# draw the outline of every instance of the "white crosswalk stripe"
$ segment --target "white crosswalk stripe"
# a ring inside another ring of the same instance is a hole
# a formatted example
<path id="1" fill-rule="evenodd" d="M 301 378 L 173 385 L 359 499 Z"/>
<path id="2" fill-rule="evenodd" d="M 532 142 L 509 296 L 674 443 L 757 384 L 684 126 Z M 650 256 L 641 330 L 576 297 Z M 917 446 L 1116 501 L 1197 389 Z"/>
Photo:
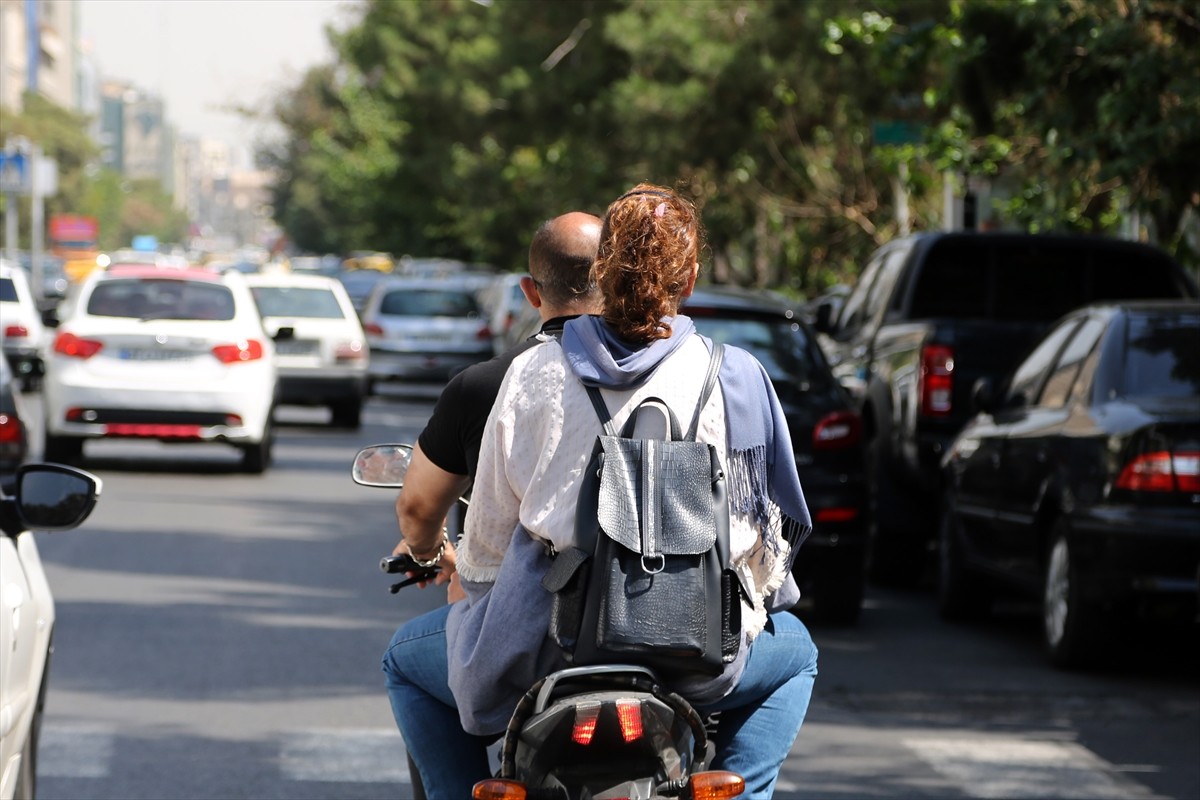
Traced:
<path id="1" fill-rule="evenodd" d="M 939 773 L 960 786 L 969 797 L 988 798 L 1054 800 L 1076 798 L 1083 800 L 1152 800 L 1158 796 L 1144 787 L 1120 776 L 1112 765 L 1077 743 L 1066 741 L 1038 741 L 1023 737 L 992 735 L 970 735 L 954 737 L 916 737 L 904 740 L 904 744 Z"/>
<path id="2" fill-rule="evenodd" d="M 397 730 L 361 729 L 357 730 L 331 729 L 327 730 L 312 730 L 286 735 L 281 745 L 281 770 L 287 780 L 339 783 L 369 782 L 409 783 L 406 754 L 402 738 Z"/>
<path id="3" fill-rule="evenodd" d="M 108 775 L 114 753 L 115 731 L 111 726 L 81 724 L 69 726 L 45 725 L 41 730 L 37 766 L 39 776 L 71 778 L 102 778 Z"/>

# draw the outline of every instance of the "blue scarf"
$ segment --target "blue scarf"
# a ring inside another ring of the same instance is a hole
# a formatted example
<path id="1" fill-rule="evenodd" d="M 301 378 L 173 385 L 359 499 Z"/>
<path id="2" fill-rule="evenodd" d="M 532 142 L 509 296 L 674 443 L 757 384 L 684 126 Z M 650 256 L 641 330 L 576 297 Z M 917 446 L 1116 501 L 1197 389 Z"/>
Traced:
<path id="1" fill-rule="evenodd" d="M 792 545 L 792 554 L 813 528 L 798 477 L 787 422 L 769 377 L 759 362 L 747 351 L 726 344 L 719 380 L 724 398 L 727 439 L 730 507 L 735 512 L 751 515 L 759 527 L 765 543 L 778 552 L 781 535 Z M 691 318 L 681 315 L 664 320 L 671 325 L 671 336 L 637 347 L 619 338 L 600 316 L 581 316 L 566 323 L 561 343 L 570 368 L 585 385 L 621 390 L 634 388 L 647 381 L 658 367 L 696 332 Z M 771 524 L 768 509 L 771 500 L 783 511 L 781 524 Z M 713 342 L 703 336 L 710 350 Z"/>

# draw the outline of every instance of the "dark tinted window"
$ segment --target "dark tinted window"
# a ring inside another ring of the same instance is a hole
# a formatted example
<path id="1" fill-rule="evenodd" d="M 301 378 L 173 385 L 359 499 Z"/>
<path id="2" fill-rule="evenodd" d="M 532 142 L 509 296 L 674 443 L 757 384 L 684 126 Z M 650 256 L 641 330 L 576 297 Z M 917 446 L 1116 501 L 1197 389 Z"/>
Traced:
<path id="1" fill-rule="evenodd" d="M 1190 313 L 1151 313 L 1132 315 L 1128 318 L 1127 347 L 1121 392 L 1125 396 L 1148 395 L 1197 398 L 1200 394 L 1200 312 Z"/>
<path id="2" fill-rule="evenodd" d="M 148 319 L 211 320 L 230 320 L 234 318 L 235 304 L 231 293 L 226 286 L 214 283 L 185 280 L 108 280 L 97 283 L 88 300 L 87 313 L 102 316 Z"/>
<path id="3" fill-rule="evenodd" d="M 1040 342 L 1020 364 L 1011 377 L 1009 389 L 1006 395 L 1006 405 L 1026 405 L 1036 396 L 1043 377 L 1055 359 L 1064 342 L 1079 323 L 1079 319 L 1072 319 L 1057 326 Z"/>
<path id="4" fill-rule="evenodd" d="M 479 309 L 474 297 L 468 293 L 446 290 L 427 290 L 399 289 L 389 292 L 383 297 L 380 308 L 381 314 L 401 316 L 440 317 L 466 317 L 478 315 Z"/>
<path id="5" fill-rule="evenodd" d="M 11 278 L 0 279 L 0 302 L 18 302 L 18 298 L 14 283 Z"/>
<path id="6" fill-rule="evenodd" d="M 820 374 L 810 350 L 810 344 L 800 325 L 786 320 L 780 320 L 707 316 L 689 310 L 698 332 L 717 342 L 738 346 L 754 355 L 763 366 L 772 380 L 778 383 L 796 385 L 813 382 Z"/>
<path id="7" fill-rule="evenodd" d="M 951 239 L 934 243 L 916 286 L 912 315 L 916 318 L 928 317 L 1050 321 L 1086 303 L 1099 300 L 1188 296 L 1172 260 L 1155 251 L 1135 248 L 1122 243 L 1098 241 L 1026 241 Z"/>

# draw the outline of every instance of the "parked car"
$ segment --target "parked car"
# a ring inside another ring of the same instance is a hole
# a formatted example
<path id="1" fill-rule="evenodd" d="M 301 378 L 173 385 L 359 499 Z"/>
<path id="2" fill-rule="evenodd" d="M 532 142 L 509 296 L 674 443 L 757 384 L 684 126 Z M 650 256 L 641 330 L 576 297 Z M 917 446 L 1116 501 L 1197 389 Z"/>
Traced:
<path id="1" fill-rule="evenodd" d="M 494 354 L 492 335 L 485 312 L 476 297 L 479 283 L 454 279 L 424 279 L 389 277 L 376 286 L 362 312 L 363 325 L 370 347 L 370 384 L 389 381 L 444 382 L 467 366 L 491 358 Z"/>
<path id="2" fill-rule="evenodd" d="M 698 331 L 711 339 L 746 349 L 759 360 L 773 383 L 789 425 L 798 472 L 815 530 L 799 551 L 794 563 L 794 574 L 814 617 L 824 622 L 853 623 L 859 618 L 864 595 L 866 544 L 866 494 L 860 420 L 851 397 L 835 378 L 809 327 L 788 305 L 760 292 L 712 287 L 696 290 L 682 305 L 681 312 L 692 318 Z"/>
<path id="3" fill-rule="evenodd" d="M 1196 620 L 1200 555 L 1200 302 L 1123 302 L 1087 306 L 1058 321 L 995 392 L 986 378 L 975 386 L 976 404 L 982 409 L 953 441 L 944 460 L 939 540 L 939 604 L 944 617 L 963 620 L 986 612 L 1000 589 L 1017 590 L 1041 601 L 1045 646 L 1054 665 L 1083 666 L 1106 651 L 1132 611 L 1169 612 L 1189 626 Z"/>
<path id="4" fill-rule="evenodd" d="M 25 387 L 30 388 L 38 383 L 44 367 L 45 331 L 41 315 L 26 272 L 11 262 L 0 261 L 0 340 L 5 358 L 13 372 Z"/>
<path id="5" fill-rule="evenodd" d="M 275 342 L 276 362 L 279 378 L 279 403 L 330 407 L 334 425 L 357 429 L 360 425 L 366 387 L 369 350 L 362 326 L 345 288 L 335 279 L 315 274 L 280 273 L 245 276 L 262 318 L 267 333 Z"/>
<path id="6" fill-rule="evenodd" d="M 28 453 L 28 437 L 25 414 L 23 410 L 23 400 L 17 389 L 16 382 L 6 360 L 0 358 L 0 482 L 12 474 L 24 462 Z"/>
<path id="7" fill-rule="evenodd" d="M 80 457 L 85 439 L 108 438 L 152 439 L 167 442 L 223 442 L 241 449 L 244 470 L 261 474 L 270 463 L 274 436 L 272 418 L 276 397 L 275 353 L 243 275 L 235 273 L 218 274 L 205 270 L 129 265 L 93 272 L 62 307 L 63 316 L 47 360 L 45 384 L 45 459 L 61 462 Z"/>
<path id="8" fill-rule="evenodd" d="M 864 424 L 871 496 L 869 569 L 874 580 L 896 583 L 915 582 L 932 567 L 941 461 L 952 440 L 969 419 L 970 390 L 977 378 L 1002 379 L 1021 355 L 1060 316 L 1089 302 L 1130 298 L 1197 298 L 1196 282 L 1166 253 L 1148 245 L 1102 237 L 999 233 L 941 232 L 913 235 L 890 242 L 873 255 L 833 321 L 828 303 L 818 308 L 817 329 L 830 337 L 823 340 L 837 375 L 858 397 Z"/>
<path id="9" fill-rule="evenodd" d="M 493 336 L 494 351 L 498 354 L 510 347 L 509 333 L 514 324 L 518 324 L 524 309 L 532 309 L 525 296 L 520 283 L 523 275 L 514 273 L 497 276 L 485 287 L 480 291 L 480 301 L 488 313 L 489 327 Z"/>
<path id="10" fill-rule="evenodd" d="M 29 464 L 22 466 L 12 482 L 0 482 L 0 596 L 0 697 L 3 701 L 3 723 L 0 727 L 0 800 L 36 796 L 37 757 L 41 722 L 48 691 L 49 661 L 54 633 L 55 611 L 52 593 L 40 560 L 32 530 L 65 530 L 76 527 L 88 517 L 101 493 L 101 480 L 82 470 L 55 464 Z"/>
<path id="11" fill-rule="evenodd" d="M 342 284 L 351 300 L 353 306 L 360 317 L 367 300 L 377 284 L 388 278 L 389 273 L 371 269 L 356 269 L 339 273 L 337 277 Z"/>

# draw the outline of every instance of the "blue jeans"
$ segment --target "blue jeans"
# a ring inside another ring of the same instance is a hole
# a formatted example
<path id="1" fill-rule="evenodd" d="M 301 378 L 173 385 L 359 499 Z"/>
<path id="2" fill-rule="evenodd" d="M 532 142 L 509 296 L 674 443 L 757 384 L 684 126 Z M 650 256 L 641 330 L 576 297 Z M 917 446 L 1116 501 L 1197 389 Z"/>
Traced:
<path id="1" fill-rule="evenodd" d="M 770 615 L 766 628 L 752 644 L 744 674 L 733 692 L 714 705 L 697 708 L 703 714 L 721 711 L 716 746 L 718 755 L 711 768 L 732 770 L 746 778 L 746 799 L 764 800 L 772 796 L 777 777 L 804 720 L 817 671 L 817 649 L 803 623 L 788 611 Z M 449 605 L 411 620 L 397 631 L 381 661 L 393 712 L 409 752 L 418 768 L 429 800 L 459 800 L 470 797 L 474 783 L 491 775 L 486 750 L 489 740 L 463 732 L 447 681 L 446 621 Z"/>

